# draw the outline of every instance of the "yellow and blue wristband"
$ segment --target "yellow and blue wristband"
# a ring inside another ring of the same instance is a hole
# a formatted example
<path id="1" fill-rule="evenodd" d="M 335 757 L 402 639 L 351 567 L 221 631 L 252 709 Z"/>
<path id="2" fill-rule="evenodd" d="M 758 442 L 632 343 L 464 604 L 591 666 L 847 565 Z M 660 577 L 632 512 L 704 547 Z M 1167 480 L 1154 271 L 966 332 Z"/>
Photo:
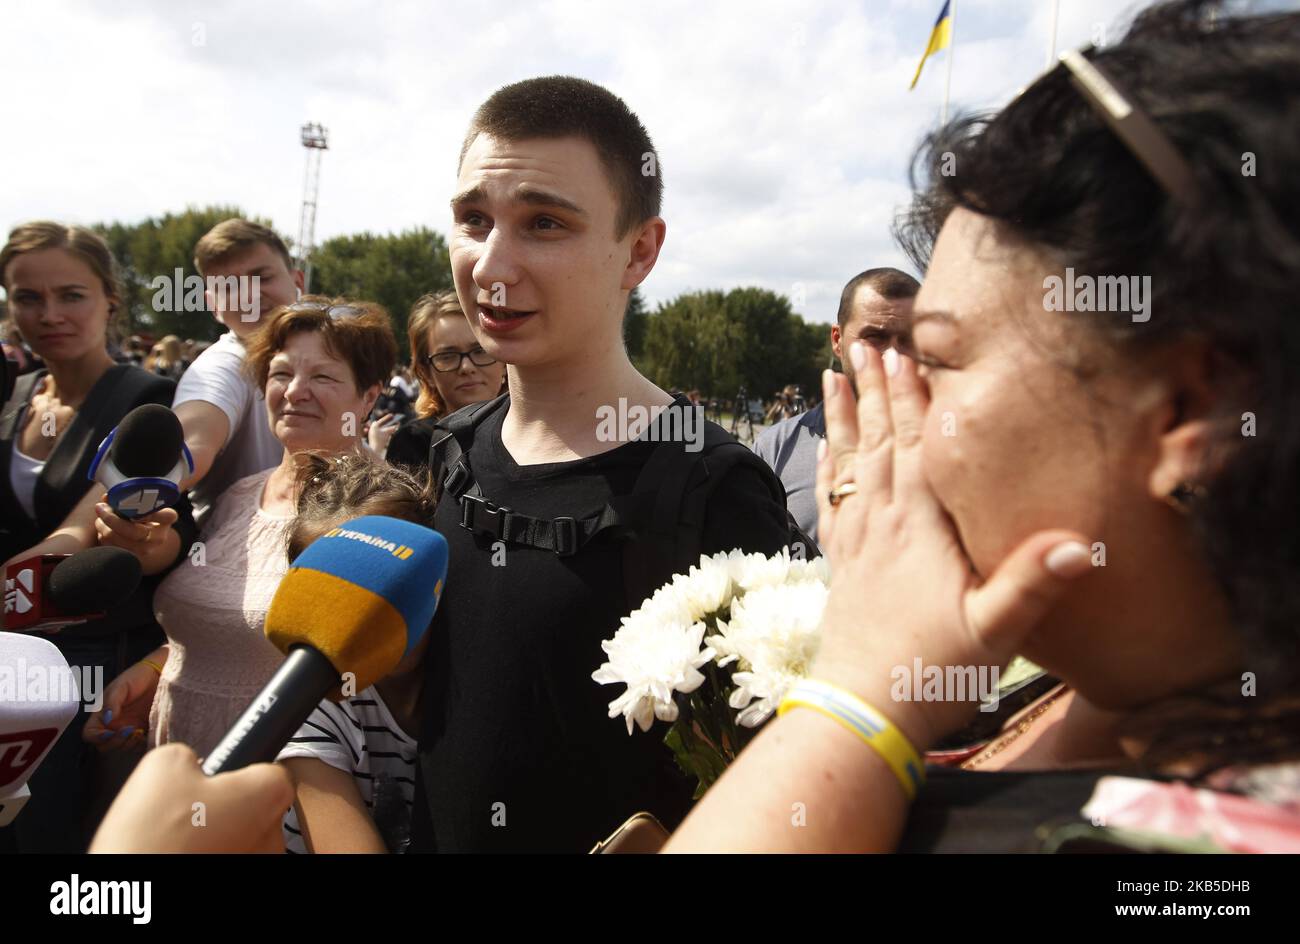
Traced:
<path id="1" fill-rule="evenodd" d="M 888 718 L 854 695 L 827 683 L 804 679 L 795 683 L 783 697 L 778 709 L 778 716 L 795 707 L 807 707 L 828 716 L 856 734 L 883 758 L 899 780 L 909 800 L 913 799 L 925 782 L 924 764 L 919 754 L 901 731 Z"/>

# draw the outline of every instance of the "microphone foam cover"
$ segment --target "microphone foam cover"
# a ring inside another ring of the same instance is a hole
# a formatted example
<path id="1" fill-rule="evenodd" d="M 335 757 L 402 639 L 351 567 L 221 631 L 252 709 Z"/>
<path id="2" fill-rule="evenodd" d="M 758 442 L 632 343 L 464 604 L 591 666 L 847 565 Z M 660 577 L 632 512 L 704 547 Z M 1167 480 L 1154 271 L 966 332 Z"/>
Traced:
<path id="1" fill-rule="evenodd" d="M 285 653 L 295 644 L 310 644 L 328 658 L 339 674 L 353 673 L 357 692 L 384 678 L 422 637 L 435 611 L 446 578 L 448 545 L 440 533 L 410 522 L 383 516 L 362 516 L 327 532 L 303 550 L 279 585 L 265 620 L 265 637 Z M 341 690 L 329 694 L 338 701 Z"/>
<path id="2" fill-rule="evenodd" d="M 182 455 L 183 431 L 180 422 L 171 410 L 158 404 L 143 404 L 128 413 L 117 428 L 111 448 L 111 455 L 114 465 L 125 475 L 131 477 L 165 477 L 176 465 Z"/>
<path id="3" fill-rule="evenodd" d="M 14 794 L 22 787 L 81 708 L 81 699 L 92 700 L 97 694 L 92 691 L 80 692 L 80 673 L 70 668 L 67 659 L 49 639 L 24 633 L 0 632 L 0 678 L 8 679 L 8 694 L 0 703 L 0 794 Z"/>
<path id="4" fill-rule="evenodd" d="M 47 586 L 50 602 L 62 612 L 70 614 L 89 613 L 107 610 L 122 604 L 134 593 L 142 578 L 141 564 L 133 554 L 121 548 L 109 546 L 100 546 L 77 552 L 59 563 L 51 570 Z"/>

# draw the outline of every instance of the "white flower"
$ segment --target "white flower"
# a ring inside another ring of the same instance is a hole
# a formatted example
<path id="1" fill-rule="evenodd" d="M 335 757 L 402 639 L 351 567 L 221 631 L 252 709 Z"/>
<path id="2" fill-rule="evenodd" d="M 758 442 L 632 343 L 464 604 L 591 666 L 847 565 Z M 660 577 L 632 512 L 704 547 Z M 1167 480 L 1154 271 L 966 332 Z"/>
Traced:
<path id="1" fill-rule="evenodd" d="M 723 611 L 730 605 L 733 591 L 733 582 L 728 568 L 718 566 L 703 556 L 699 567 L 693 566 L 686 575 L 679 574 L 674 576 L 671 584 L 681 595 L 690 611 L 693 622 Z"/>
<path id="2" fill-rule="evenodd" d="M 656 618 L 655 611 L 644 607 L 622 621 L 623 625 L 612 640 L 602 641 L 602 648 L 609 658 L 591 677 L 600 684 L 622 682 L 627 685 L 627 691 L 609 704 L 609 717 L 624 716 L 630 736 L 634 723 L 647 732 L 655 718 L 671 722 L 677 720 L 678 708 L 673 699 L 673 692 L 693 693 L 706 679 L 698 670 L 715 656 L 712 649 L 700 646 L 706 628 L 702 622 L 663 622 Z M 661 600 L 661 609 L 670 610 L 672 605 L 670 595 Z"/>
<path id="3" fill-rule="evenodd" d="M 787 578 L 787 582 L 818 581 L 825 585 L 829 585 L 830 579 L 829 560 L 824 556 L 809 560 L 793 559 L 790 564 Z"/>
<path id="4" fill-rule="evenodd" d="M 690 602 L 680 587 L 669 584 L 660 588 L 649 598 L 629 618 L 642 619 L 659 624 L 673 624 L 682 623 L 690 625 L 696 622 Z"/>
<path id="5" fill-rule="evenodd" d="M 737 549 L 727 553 L 726 558 L 732 579 L 740 590 L 749 591 L 760 587 L 780 585 L 786 581 L 791 560 L 787 549 L 783 548 L 780 553 L 769 557 L 759 553 L 746 554 Z"/>
<path id="6" fill-rule="evenodd" d="M 739 709 L 737 720 L 742 727 L 754 728 L 764 722 L 775 711 L 788 688 L 798 677 L 790 678 L 774 673 L 765 675 L 751 672 L 737 672 L 732 677 L 737 686 L 727 701 L 731 707 Z"/>
<path id="7" fill-rule="evenodd" d="M 719 623 L 719 634 L 708 637 L 706 644 L 717 652 L 719 666 L 737 662 L 737 669 L 732 678 L 737 687 L 728 698 L 732 708 L 742 709 L 737 719 L 743 726 L 754 727 L 770 716 L 791 684 L 806 675 L 820 643 L 820 623 L 828 592 L 827 587 L 819 581 L 806 580 L 777 586 L 763 586 L 748 592 L 732 604 L 730 621 Z"/>

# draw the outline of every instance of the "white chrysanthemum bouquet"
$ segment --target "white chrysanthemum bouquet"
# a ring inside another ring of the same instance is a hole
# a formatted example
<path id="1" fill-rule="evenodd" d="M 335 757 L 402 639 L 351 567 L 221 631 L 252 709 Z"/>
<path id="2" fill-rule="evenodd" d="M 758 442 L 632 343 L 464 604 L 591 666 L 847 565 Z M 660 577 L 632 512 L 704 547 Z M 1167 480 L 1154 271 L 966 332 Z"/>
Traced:
<path id="1" fill-rule="evenodd" d="M 634 724 L 647 732 L 656 718 L 673 723 L 664 740 L 685 772 L 698 778 L 697 799 L 712 784 L 765 720 L 773 714 L 789 685 L 806 675 L 820 640 L 820 623 L 830 574 L 824 557 L 811 561 L 792 559 L 784 548 L 780 555 L 744 554 L 740 550 L 705 557 L 685 575 L 678 574 L 626 618 L 612 639 L 601 644 L 609 659 L 592 677 L 601 684 L 623 682 L 628 689 L 610 704 L 609 717 L 624 716 L 630 736 Z"/>

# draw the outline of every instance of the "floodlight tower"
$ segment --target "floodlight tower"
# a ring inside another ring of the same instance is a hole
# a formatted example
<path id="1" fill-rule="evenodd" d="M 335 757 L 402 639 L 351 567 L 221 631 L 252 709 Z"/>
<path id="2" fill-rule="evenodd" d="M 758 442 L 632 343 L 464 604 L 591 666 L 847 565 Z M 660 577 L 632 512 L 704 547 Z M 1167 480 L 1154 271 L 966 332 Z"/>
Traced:
<path id="1" fill-rule="evenodd" d="M 298 268 L 304 272 L 304 294 L 310 292 L 312 270 L 311 265 L 311 255 L 314 249 L 314 230 L 319 184 L 320 168 L 324 150 L 328 149 L 327 130 L 321 124 L 309 123 L 301 127 L 301 142 L 306 151 L 306 161 L 298 243 Z"/>

